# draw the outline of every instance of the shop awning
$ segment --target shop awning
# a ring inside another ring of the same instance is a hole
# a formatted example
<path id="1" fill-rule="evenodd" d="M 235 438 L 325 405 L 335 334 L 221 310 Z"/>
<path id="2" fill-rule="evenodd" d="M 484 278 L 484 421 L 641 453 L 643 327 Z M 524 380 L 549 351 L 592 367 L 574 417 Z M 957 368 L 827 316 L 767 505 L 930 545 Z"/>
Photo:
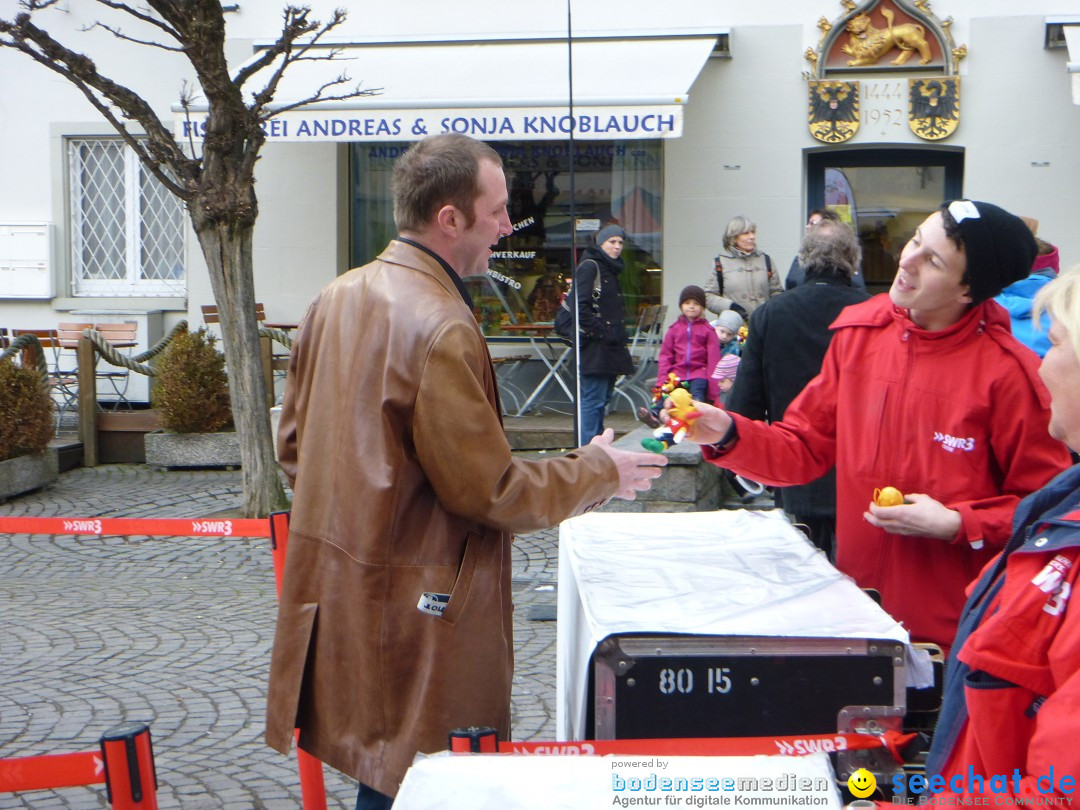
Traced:
<path id="1" fill-rule="evenodd" d="M 274 107 L 283 111 L 268 123 L 267 132 L 270 141 L 407 141 L 443 131 L 461 132 L 486 140 L 560 140 L 573 128 L 575 138 L 607 140 L 680 137 L 689 89 L 725 31 L 699 31 L 651 36 L 574 39 L 540 38 L 453 42 L 386 42 L 323 46 L 308 52 L 322 59 L 291 64 L 278 87 Z M 288 108 L 344 73 L 351 81 L 326 92 L 341 92 L 356 86 L 379 91 L 377 95 L 335 102 L 318 102 L 300 109 Z M 186 139 L 192 126 L 198 136 L 207 109 L 195 107 L 189 119 L 175 106 L 177 136 Z M 245 85 L 248 91 L 260 90 L 269 72 L 264 70 Z M 573 107 L 571 116 L 569 85 L 572 53 Z M 260 57 L 258 52 L 236 71 L 240 71 Z"/>

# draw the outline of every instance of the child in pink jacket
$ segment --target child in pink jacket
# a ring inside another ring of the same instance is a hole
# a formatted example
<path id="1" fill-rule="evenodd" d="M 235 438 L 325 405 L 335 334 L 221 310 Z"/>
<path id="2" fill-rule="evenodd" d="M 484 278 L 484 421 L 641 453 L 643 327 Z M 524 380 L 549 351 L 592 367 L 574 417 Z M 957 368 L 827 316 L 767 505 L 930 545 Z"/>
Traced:
<path id="1" fill-rule="evenodd" d="M 700 286 L 691 285 L 684 288 L 680 295 L 680 317 L 668 329 L 663 339 L 658 358 L 658 386 L 667 380 L 669 373 L 674 373 L 688 385 L 693 399 L 713 404 L 719 395 L 718 381 L 711 376 L 721 356 L 721 349 L 715 330 L 705 318 L 705 293 Z"/>

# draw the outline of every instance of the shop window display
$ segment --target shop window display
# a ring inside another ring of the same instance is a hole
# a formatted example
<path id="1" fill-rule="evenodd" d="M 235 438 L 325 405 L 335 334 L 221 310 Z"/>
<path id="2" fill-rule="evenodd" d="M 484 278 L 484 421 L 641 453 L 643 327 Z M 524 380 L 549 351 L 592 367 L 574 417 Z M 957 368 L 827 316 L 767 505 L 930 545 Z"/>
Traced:
<path id="1" fill-rule="evenodd" d="M 514 231 L 496 249 L 488 277 L 469 281 L 477 318 L 486 336 L 501 337 L 506 324 L 551 322 L 572 274 L 575 257 L 602 225 L 615 221 L 627 231 L 629 239 L 623 258 L 626 268 L 620 278 L 628 321 L 632 326 L 641 308 L 660 302 L 662 255 L 662 145 L 660 141 L 605 142 L 587 141 L 574 143 L 574 205 L 571 219 L 570 146 L 567 142 L 493 142 L 489 144 L 502 155 L 509 188 L 509 212 Z M 389 182 L 393 161 L 409 144 L 353 144 L 352 149 L 352 266 L 370 261 L 393 235 Z"/>

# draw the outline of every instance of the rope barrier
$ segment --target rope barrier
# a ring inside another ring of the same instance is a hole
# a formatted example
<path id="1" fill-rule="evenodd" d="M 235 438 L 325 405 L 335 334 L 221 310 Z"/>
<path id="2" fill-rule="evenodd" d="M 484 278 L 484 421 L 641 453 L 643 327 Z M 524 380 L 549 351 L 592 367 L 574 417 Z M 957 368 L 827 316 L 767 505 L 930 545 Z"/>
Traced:
<path id="1" fill-rule="evenodd" d="M 92 342 L 99 354 L 107 360 L 112 365 L 125 368 L 147 376 L 156 376 L 155 370 L 144 363 L 162 352 L 179 332 L 187 331 L 187 320 L 181 320 L 160 340 L 146 351 L 132 356 L 127 356 L 116 351 L 105 337 L 97 330 L 90 328 L 85 329 L 82 334 Z"/>
<path id="2" fill-rule="evenodd" d="M 99 750 L 64 754 L 52 754 L 5 759 L 0 759 L 0 793 L 50 789 L 105 783 L 104 764 Z"/>
<path id="3" fill-rule="evenodd" d="M 146 535 L 180 537 L 212 536 L 227 537 L 270 537 L 270 523 L 268 519 L 251 518 L 245 519 L 210 518 L 122 518 L 88 517 L 83 518 L 0 516 L 0 533 L 68 535 L 117 536 Z"/>
<path id="4" fill-rule="evenodd" d="M 36 367 L 43 387 L 46 391 L 50 390 L 49 381 L 49 371 L 43 348 L 36 335 L 30 334 L 23 334 L 12 340 L 9 346 L 0 353 L 0 363 L 19 354 L 30 346 L 33 350 Z"/>
<path id="5" fill-rule="evenodd" d="M 293 343 L 292 338 L 284 331 L 276 328 L 260 326 L 258 330 L 259 336 L 269 338 L 279 343 L 285 347 L 291 350 Z"/>

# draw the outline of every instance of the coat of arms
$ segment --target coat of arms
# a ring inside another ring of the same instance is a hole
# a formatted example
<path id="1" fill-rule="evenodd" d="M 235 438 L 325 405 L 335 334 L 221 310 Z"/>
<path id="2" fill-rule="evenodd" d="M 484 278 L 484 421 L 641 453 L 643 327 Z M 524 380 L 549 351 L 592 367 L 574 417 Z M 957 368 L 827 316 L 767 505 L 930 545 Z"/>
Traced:
<path id="1" fill-rule="evenodd" d="M 959 123 L 960 103 L 960 79 L 956 77 L 926 79 L 909 79 L 909 127 L 916 136 L 925 140 L 935 141 L 946 138 L 955 131 Z"/>
<path id="2" fill-rule="evenodd" d="M 810 132 L 814 138 L 825 143 L 833 144 L 845 142 L 853 137 L 859 129 L 859 90 L 857 82 L 832 81 L 810 81 L 809 86 L 809 109 L 808 124 Z"/>

